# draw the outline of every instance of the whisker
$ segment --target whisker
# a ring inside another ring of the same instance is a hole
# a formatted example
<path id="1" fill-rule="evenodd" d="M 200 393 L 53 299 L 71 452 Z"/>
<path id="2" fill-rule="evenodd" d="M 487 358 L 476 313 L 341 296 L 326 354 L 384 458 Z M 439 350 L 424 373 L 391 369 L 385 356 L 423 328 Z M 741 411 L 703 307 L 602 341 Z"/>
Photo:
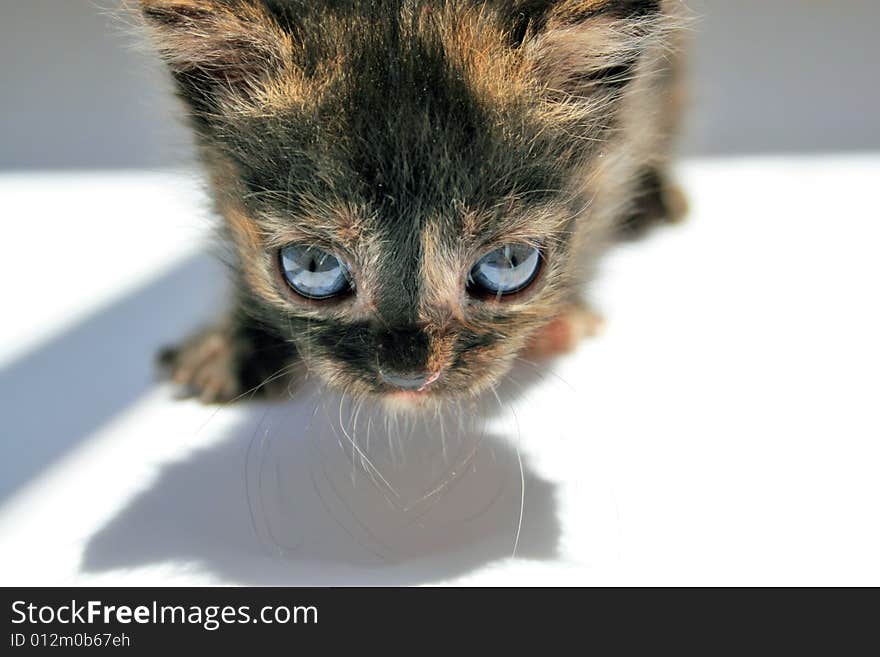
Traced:
<path id="1" fill-rule="evenodd" d="M 198 428 L 193 435 L 193 438 L 197 437 L 205 428 L 220 412 L 226 409 L 231 405 L 250 395 L 252 399 L 260 389 L 269 384 L 291 373 L 295 367 L 303 364 L 298 360 L 284 366 L 250 389 L 240 394 L 234 398 L 219 405 L 212 413 Z"/>
<path id="2" fill-rule="evenodd" d="M 525 496 L 525 479 L 524 468 L 520 449 L 518 445 L 515 448 L 518 462 L 520 477 L 520 502 L 519 515 L 512 554 L 512 558 L 516 558 L 523 524 Z"/>
<path id="3" fill-rule="evenodd" d="M 400 498 L 398 491 L 393 486 L 382 474 L 360 447 L 356 443 L 352 437 L 348 433 L 343 425 L 342 418 L 342 397 L 340 397 L 339 416 L 340 428 L 348 441 L 360 457 L 380 479 L 381 481 L 395 497 Z"/>

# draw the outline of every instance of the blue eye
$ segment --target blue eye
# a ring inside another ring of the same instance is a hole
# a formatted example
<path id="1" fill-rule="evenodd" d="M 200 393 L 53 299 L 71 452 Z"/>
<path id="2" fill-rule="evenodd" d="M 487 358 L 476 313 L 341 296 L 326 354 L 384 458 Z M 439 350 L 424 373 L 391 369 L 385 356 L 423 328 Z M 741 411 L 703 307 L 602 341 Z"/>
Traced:
<path id="1" fill-rule="evenodd" d="M 281 249 L 280 254 L 282 270 L 287 282 L 298 294 L 309 299 L 320 300 L 328 299 L 350 291 L 352 287 L 348 268 L 335 256 L 315 247 L 300 245 L 289 245 Z"/>
<path id="2" fill-rule="evenodd" d="M 536 248 L 523 244 L 513 244 L 504 246 L 485 255 L 473 267 L 469 276 L 469 289 L 474 293 L 499 297 L 516 293 L 525 289 L 535 280 L 540 269 L 541 259 L 540 251 Z"/>

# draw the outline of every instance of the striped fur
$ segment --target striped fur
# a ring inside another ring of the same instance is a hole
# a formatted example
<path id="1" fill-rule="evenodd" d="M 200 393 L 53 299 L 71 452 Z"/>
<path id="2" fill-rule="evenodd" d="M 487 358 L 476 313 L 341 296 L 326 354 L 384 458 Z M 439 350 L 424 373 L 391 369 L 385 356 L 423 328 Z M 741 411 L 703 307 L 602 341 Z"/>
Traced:
<path id="1" fill-rule="evenodd" d="M 386 394 L 376 374 L 384 359 L 396 360 L 395 366 L 441 372 L 432 397 L 477 394 L 496 383 L 550 322 L 577 306 L 599 257 L 624 229 L 640 225 L 650 207 L 655 217 L 663 215 L 668 193 L 666 171 L 677 112 L 677 55 L 682 11 L 677 0 L 139 0 L 140 11 L 189 108 L 230 243 L 235 247 L 240 282 L 235 322 L 287 348 L 283 360 L 301 359 L 327 382 L 358 394 Z M 334 303 L 305 302 L 286 287 L 278 272 L 277 249 L 292 242 L 315 245 L 341 255 L 351 264 L 357 293 Z M 528 291 L 504 302 L 471 299 L 465 291 L 468 270 L 483 253 L 513 241 L 539 245 L 545 260 L 540 277 Z M 271 361 L 258 374 L 282 366 Z"/>

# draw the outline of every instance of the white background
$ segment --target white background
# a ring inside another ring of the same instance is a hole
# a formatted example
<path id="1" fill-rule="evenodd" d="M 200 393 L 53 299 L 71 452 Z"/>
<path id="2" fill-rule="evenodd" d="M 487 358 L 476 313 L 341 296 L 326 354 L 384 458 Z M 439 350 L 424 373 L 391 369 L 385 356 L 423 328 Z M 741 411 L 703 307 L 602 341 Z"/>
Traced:
<path id="1" fill-rule="evenodd" d="M 873 206 L 880 158 L 864 157 L 690 161 L 682 169 L 695 208 L 690 221 L 614 252 L 595 287 L 596 299 L 610 321 L 605 335 L 535 376 L 526 366 L 510 377 L 509 392 L 526 391 L 474 433 L 459 432 L 453 422 L 409 429 L 353 418 L 349 404 L 307 389 L 282 406 L 248 404 L 217 410 L 174 400 L 168 387 L 152 385 L 150 360 L 157 347 L 209 316 L 222 290 L 223 271 L 201 253 L 191 218 L 200 202 L 188 179 L 154 175 L 3 177 L 0 190 L 6 208 L 39 220 L 10 223 L 0 259 L 6 305 L 0 385 L 3 413 L 0 583 L 9 584 L 416 584 L 441 582 L 503 584 L 880 584 L 878 373 L 880 369 L 877 245 L 880 231 Z M 375 470 L 351 457 L 350 438 L 363 450 Z"/>
<path id="2" fill-rule="evenodd" d="M 694 103 L 680 175 L 694 206 L 688 222 L 618 249 L 607 260 L 592 293 L 609 322 L 604 335 L 538 372 L 524 365 L 511 376 L 500 402 L 487 399 L 486 421 L 459 431 L 456 419 L 408 428 L 351 408 L 344 400 L 308 388 L 287 404 L 211 408 L 174 400 L 171 388 L 154 383 L 154 351 L 211 318 L 222 305 L 225 273 L 206 250 L 209 221 L 197 179 L 170 166 L 188 155 L 187 138 L 167 117 L 172 106 L 152 68 L 87 0 L 0 0 L 0 205 L 2 209 L 0 367 L 0 584 L 697 584 L 880 584 L 880 484 L 878 478 L 880 335 L 877 186 L 880 176 L 880 127 L 876 79 L 878 4 L 868 1 L 692 2 L 702 20 L 694 66 Z"/>

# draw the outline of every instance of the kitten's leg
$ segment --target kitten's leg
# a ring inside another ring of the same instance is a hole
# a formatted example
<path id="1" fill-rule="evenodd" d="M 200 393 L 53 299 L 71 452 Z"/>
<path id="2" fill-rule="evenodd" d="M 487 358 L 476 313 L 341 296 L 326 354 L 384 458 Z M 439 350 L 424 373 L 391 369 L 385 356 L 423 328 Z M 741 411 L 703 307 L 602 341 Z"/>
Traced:
<path id="1" fill-rule="evenodd" d="M 159 364 L 168 374 L 171 380 L 181 387 L 182 397 L 198 397 L 203 403 L 221 403 L 235 400 L 240 396 L 249 398 L 253 396 L 269 397 L 280 396 L 287 391 L 301 370 L 296 348 L 245 318 L 235 315 L 220 325 L 197 332 L 178 346 L 164 349 L 159 354 Z"/>
<path id="2" fill-rule="evenodd" d="M 662 222 L 674 223 L 682 220 L 687 213 L 688 207 L 687 199 L 680 187 L 671 182 L 668 173 L 657 168 L 645 168 L 639 175 L 635 190 L 635 197 L 629 211 L 619 223 L 620 235 L 625 238 L 639 237 L 654 224 Z"/>
<path id="3" fill-rule="evenodd" d="M 562 313 L 533 335 L 523 354 L 526 358 L 535 359 L 546 359 L 572 351 L 583 338 L 598 336 L 604 325 L 604 319 L 588 306 L 580 304 L 572 304 L 565 307 Z"/>

